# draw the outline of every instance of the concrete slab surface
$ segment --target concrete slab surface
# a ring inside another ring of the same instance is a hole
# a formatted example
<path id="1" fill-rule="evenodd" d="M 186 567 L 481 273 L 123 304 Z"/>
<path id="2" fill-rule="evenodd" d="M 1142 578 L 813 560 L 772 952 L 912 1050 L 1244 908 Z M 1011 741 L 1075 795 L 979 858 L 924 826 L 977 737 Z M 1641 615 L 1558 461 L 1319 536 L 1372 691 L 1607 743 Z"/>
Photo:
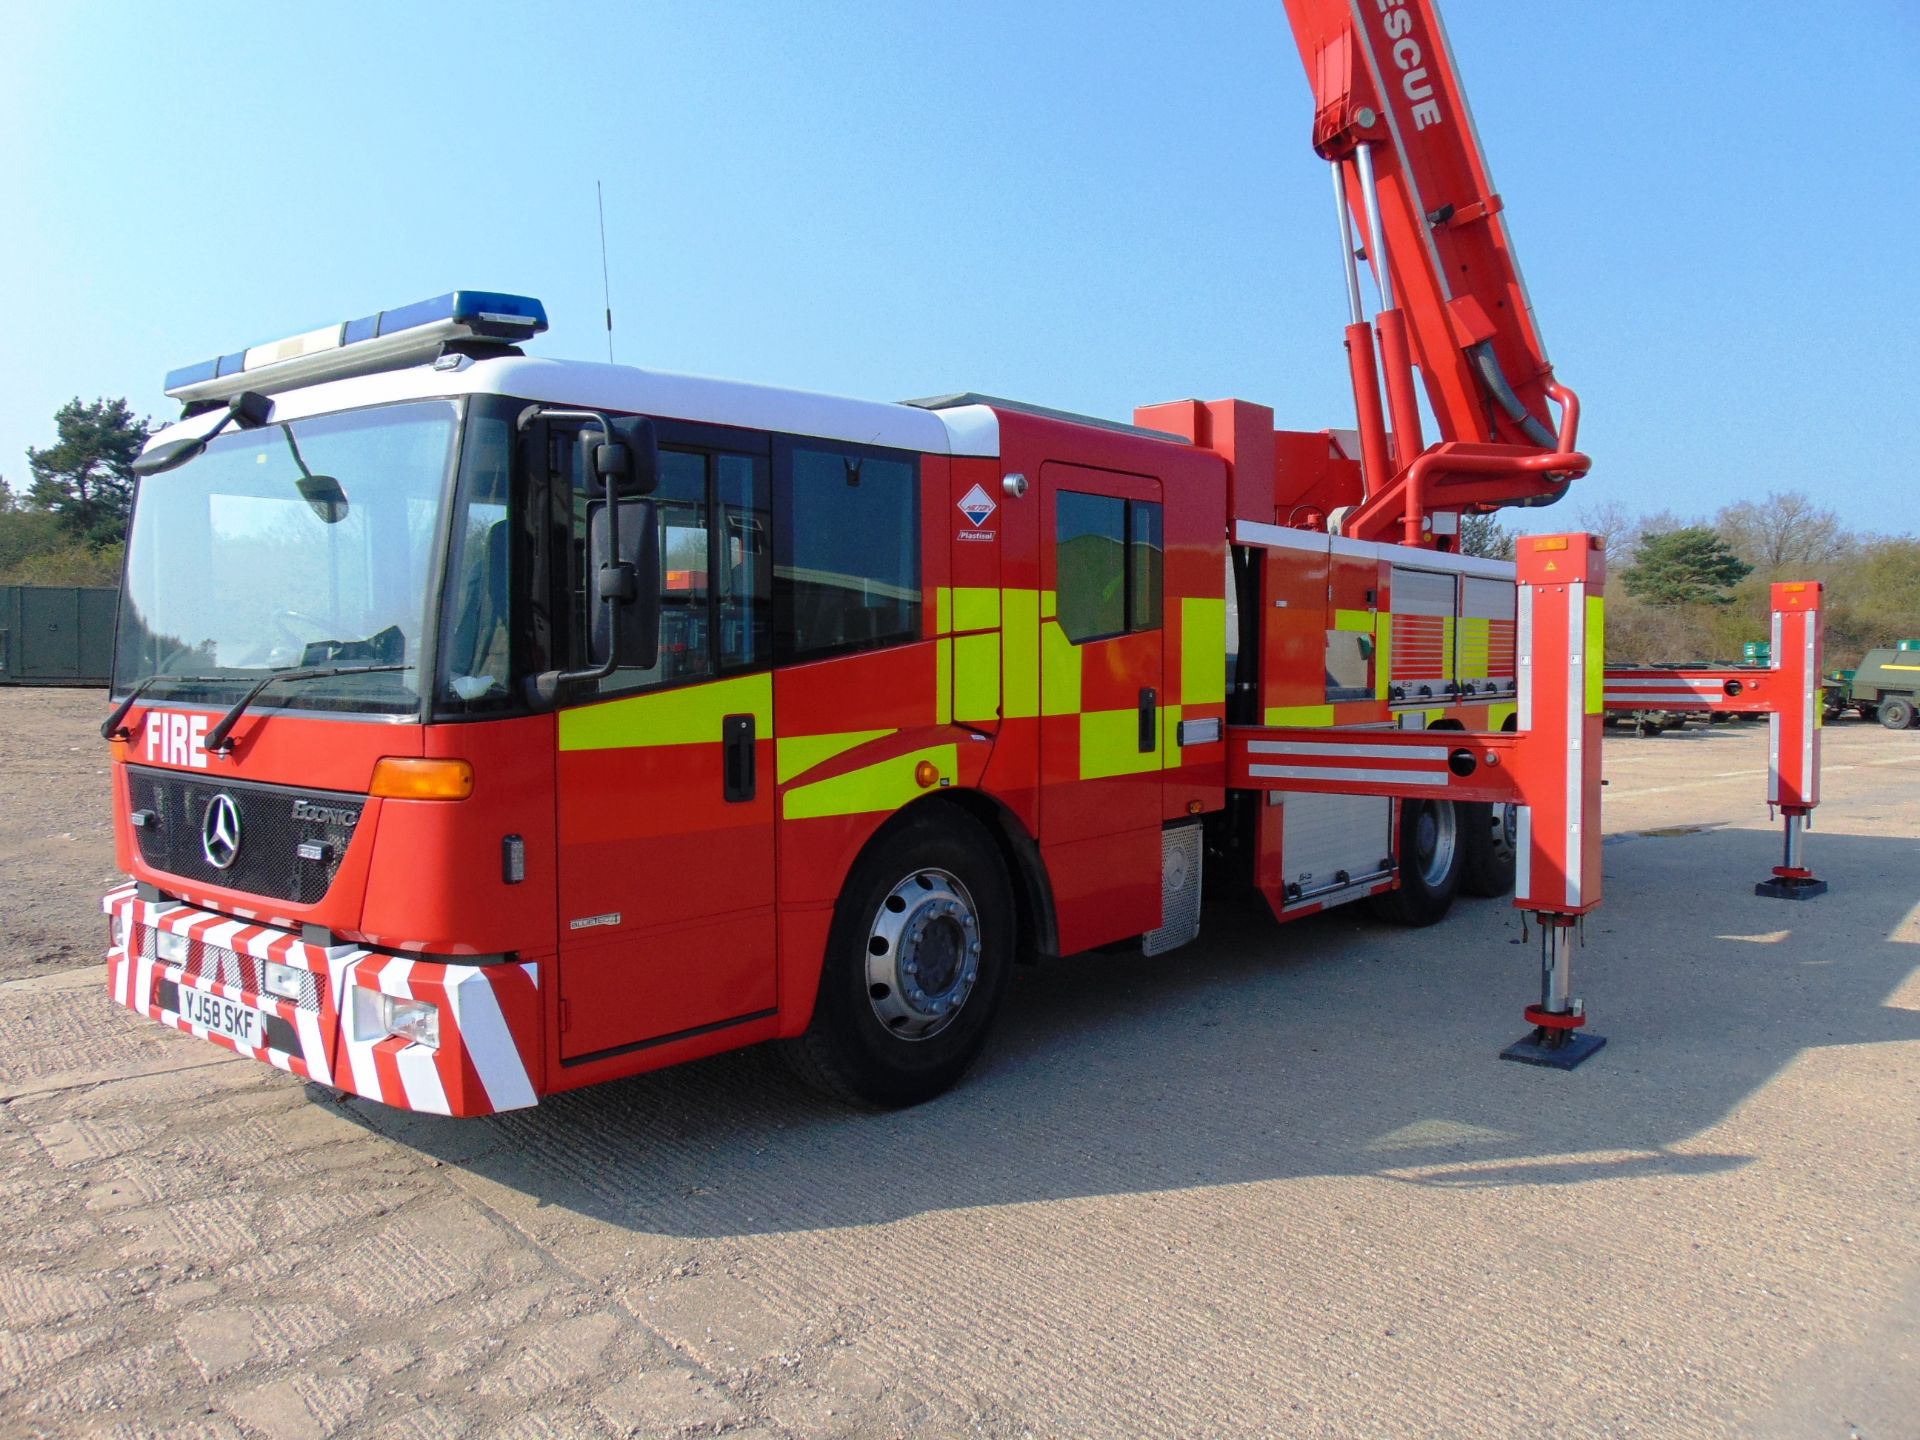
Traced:
<path id="1" fill-rule="evenodd" d="M 1764 726 L 1608 739 L 1606 906 L 1590 920 L 1574 978 L 1608 1047 L 1572 1074 L 1498 1063 L 1537 987 L 1535 950 L 1505 902 L 1470 901 L 1431 931 L 1395 931 L 1352 908 L 1279 930 L 1252 911 L 1212 910 L 1197 944 L 1158 959 L 1081 956 L 1017 976 L 996 1044 L 957 1092 L 909 1113 L 856 1115 L 798 1089 L 772 1057 L 752 1051 L 573 1095 L 495 1121 L 438 1121 L 318 1096 L 295 1080 L 129 1016 L 71 963 L 100 931 L 82 896 L 35 905 L 33 959 L 16 952 L 0 1000 L 0 1434 L 267 1436 L 612 1435 L 1920 1437 L 1920 735 L 1848 723 L 1827 730 L 1826 798 L 1808 853 L 1833 892 L 1798 905 L 1753 896 L 1779 849 L 1764 803 Z M 0 719 L 73 732 L 0 773 L 16 811 L 0 845 L 84 877 L 102 870 L 96 696 L 0 693 Z"/>

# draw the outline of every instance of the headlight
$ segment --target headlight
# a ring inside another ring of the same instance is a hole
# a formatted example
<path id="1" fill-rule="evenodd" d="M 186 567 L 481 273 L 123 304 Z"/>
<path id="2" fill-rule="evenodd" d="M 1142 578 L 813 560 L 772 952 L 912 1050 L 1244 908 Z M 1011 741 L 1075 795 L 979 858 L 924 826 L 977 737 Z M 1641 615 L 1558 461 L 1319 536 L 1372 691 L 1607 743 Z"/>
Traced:
<path id="1" fill-rule="evenodd" d="M 188 960 L 190 943 L 188 935 L 161 930 L 156 932 L 156 951 L 158 959 L 162 962 L 184 964 Z"/>
<path id="2" fill-rule="evenodd" d="M 438 1047 L 438 1007 L 430 1002 L 383 997 L 385 1002 L 385 1019 L 387 1031 L 433 1048 Z"/>
<path id="3" fill-rule="evenodd" d="M 302 970 L 279 962 L 267 961 L 264 966 L 262 984 L 268 994 L 298 1001 L 302 992 Z"/>
<path id="4" fill-rule="evenodd" d="M 121 949 L 126 946 L 126 927 L 122 915 L 116 911 L 110 917 L 110 948 Z"/>
<path id="5" fill-rule="evenodd" d="M 357 986 L 354 990 L 354 1025 L 356 1036 L 361 1040 L 376 1039 L 389 1035 L 397 1035 L 432 1048 L 438 1047 L 438 1008 L 433 1003 L 390 996 Z"/>

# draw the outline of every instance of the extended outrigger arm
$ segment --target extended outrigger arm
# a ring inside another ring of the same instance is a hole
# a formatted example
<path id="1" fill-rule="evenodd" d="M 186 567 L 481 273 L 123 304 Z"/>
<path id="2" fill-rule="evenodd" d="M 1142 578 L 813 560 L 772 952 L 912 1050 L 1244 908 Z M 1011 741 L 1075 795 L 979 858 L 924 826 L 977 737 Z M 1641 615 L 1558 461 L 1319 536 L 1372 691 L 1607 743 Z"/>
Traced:
<path id="1" fill-rule="evenodd" d="M 1810 581 L 1771 585 L 1771 658 L 1768 669 L 1606 668 L 1603 701 L 1607 710 L 1767 714 L 1770 726 L 1768 801 L 1784 820 L 1784 862 L 1754 888 L 1758 896 L 1808 900 L 1829 888 L 1805 864 L 1805 832 L 1819 799 L 1820 740 L 1824 708 L 1822 689 L 1822 583 Z"/>
<path id="2" fill-rule="evenodd" d="M 1517 607 L 1517 730 L 1510 732 L 1412 731 L 1229 726 L 1229 786 L 1244 788 L 1518 805 L 1515 906 L 1536 916 L 1541 930 L 1541 999 L 1524 1011 L 1532 1032 L 1502 1052 L 1503 1058 L 1570 1069 L 1605 1044 L 1600 1036 L 1582 1032 L 1585 1006 L 1571 994 L 1571 959 L 1577 923 L 1601 901 L 1601 771 L 1604 557 L 1597 537 L 1576 535 L 1523 537 L 1519 543 Z"/>

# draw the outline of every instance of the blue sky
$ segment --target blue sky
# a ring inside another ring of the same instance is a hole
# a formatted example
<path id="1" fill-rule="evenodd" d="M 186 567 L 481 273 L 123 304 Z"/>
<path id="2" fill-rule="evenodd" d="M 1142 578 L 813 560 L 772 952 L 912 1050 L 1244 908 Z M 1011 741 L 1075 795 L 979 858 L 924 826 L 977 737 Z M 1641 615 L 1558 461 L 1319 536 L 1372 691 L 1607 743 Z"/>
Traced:
<path id="1" fill-rule="evenodd" d="M 388 3 L 304 7 L 79 4 L 15 8 L 0 68 L 0 251 L 9 288 L 0 363 L 0 474 L 23 486 L 26 445 L 50 442 L 52 411 L 69 396 L 124 395 L 144 414 L 171 416 L 159 382 L 169 367 L 463 285 L 539 295 L 555 321 L 541 354 L 604 356 L 594 180 L 605 181 L 617 350 L 621 361 L 888 399 L 969 388 L 1122 418 L 1139 402 L 1234 395 L 1268 404 L 1297 429 L 1352 423 L 1340 341 L 1344 302 L 1326 173 L 1307 145 L 1310 97 L 1278 3 L 443 5 Z M 1777 488 L 1808 489 L 1858 528 L 1920 532 L 1916 228 L 1920 226 L 1920 11 L 1907 0 L 1547 6 L 1453 0 L 1446 19 L 1551 356 L 1585 403 L 1582 442 L 1597 464 L 1567 506 L 1524 514 L 1525 529 L 1571 528 L 1581 502 L 1698 514 Z"/>

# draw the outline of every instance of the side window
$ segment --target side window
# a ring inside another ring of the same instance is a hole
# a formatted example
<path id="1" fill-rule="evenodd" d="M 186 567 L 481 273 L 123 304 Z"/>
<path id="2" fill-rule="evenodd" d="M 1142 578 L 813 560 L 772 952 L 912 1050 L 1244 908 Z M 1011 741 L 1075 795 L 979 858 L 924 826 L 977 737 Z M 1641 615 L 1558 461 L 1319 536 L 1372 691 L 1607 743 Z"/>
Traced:
<path id="1" fill-rule="evenodd" d="M 714 456 L 716 505 L 720 520 L 714 535 L 717 559 L 713 575 L 721 666 L 730 669 L 766 664 L 771 659 L 770 628 L 772 561 L 763 461 L 745 455 L 721 454 Z"/>
<path id="2" fill-rule="evenodd" d="M 654 494 L 661 561 L 661 612 L 658 662 L 651 671 L 619 672 L 614 678 L 626 685 L 676 683 L 712 675 L 715 662 L 711 640 L 710 530 L 706 456 L 698 452 L 661 450 L 659 484 Z"/>
<path id="3" fill-rule="evenodd" d="M 1123 634 L 1160 628 L 1162 621 L 1164 552 L 1162 506 L 1158 503 L 1063 491 L 1056 496 L 1056 614 L 1064 635 L 1076 644 Z"/>
<path id="4" fill-rule="evenodd" d="M 768 553 L 768 508 L 765 460 L 754 455 L 663 447 L 654 499 L 659 541 L 661 612 L 657 663 L 648 669 L 621 668 L 599 685 L 601 695 L 694 682 L 728 671 L 764 665 L 770 660 L 771 557 Z M 584 553 L 588 516 L 600 503 L 591 496 L 577 446 L 572 449 L 574 665 L 586 664 L 584 641 L 589 600 Z"/>
<path id="5" fill-rule="evenodd" d="M 777 442 L 779 514 L 775 534 L 772 580 L 776 620 L 774 641 L 778 660 L 799 660 L 919 637 L 921 622 L 919 461 L 901 454 L 807 440 Z"/>

